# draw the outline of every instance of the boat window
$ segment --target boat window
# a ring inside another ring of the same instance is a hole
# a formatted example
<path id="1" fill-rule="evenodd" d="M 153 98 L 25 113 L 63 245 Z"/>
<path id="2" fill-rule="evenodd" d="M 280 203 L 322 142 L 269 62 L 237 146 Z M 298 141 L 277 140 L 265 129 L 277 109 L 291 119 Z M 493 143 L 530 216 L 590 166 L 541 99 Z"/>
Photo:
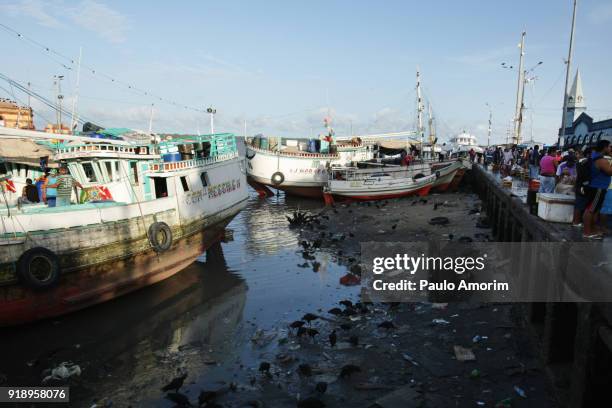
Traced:
<path id="1" fill-rule="evenodd" d="M 138 183 L 139 181 L 138 177 L 137 162 L 135 161 L 131 161 L 130 164 L 130 171 L 132 180 L 134 183 Z"/>
<path id="2" fill-rule="evenodd" d="M 180 178 L 183 190 L 186 192 L 190 190 L 189 189 L 188 183 L 186 177 L 187 176 L 181 176 Z"/>
<path id="3" fill-rule="evenodd" d="M 209 184 L 209 180 L 208 176 L 206 172 L 202 172 L 200 176 L 200 177 L 202 184 L 203 187 L 207 187 Z"/>
<path id="4" fill-rule="evenodd" d="M 83 162 L 82 164 L 86 179 L 86 182 L 96 182 L 98 181 L 94 170 L 93 163 L 89 162 Z"/>
<path id="5" fill-rule="evenodd" d="M 4 162 L 0 162 L 0 174 L 7 174 L 8 171 L 6 166 Z"/>
<path id="6" fill-rule="evenodd" d="M 104 162 L 108 180 L 111 181 L 114 179 L 112 169 L 112 164 L 110 161 L 106 161 Z"/>
<path id="7" fill-rule="evenodd" d="M 168 196 L 167 179 L 163 177 L 151 177 L 151 178 L 154 182 L 155 194 L 156 198 L 161 198 L 166 197 Z"/>

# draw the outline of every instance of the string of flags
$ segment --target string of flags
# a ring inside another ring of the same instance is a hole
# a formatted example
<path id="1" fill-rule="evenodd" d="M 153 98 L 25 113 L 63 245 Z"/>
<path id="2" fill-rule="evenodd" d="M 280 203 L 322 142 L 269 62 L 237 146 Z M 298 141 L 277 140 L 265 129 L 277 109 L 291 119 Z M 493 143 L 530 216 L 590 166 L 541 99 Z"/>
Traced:
<path id="1" fill-rule="evenodd" d="M 161 96 L 126 82 L 120 80 L 112 76 L 98 70 L 91 66 L 81 63 L 81 70 L 90 73 L 93 77 L 103 78 L 113 83 L 124 87 L 130 91 L 155 100 L 161 102 L 166 103 L 181 108 L 197 112 L 206 113 L 206 109 L 185 105 Z M 68 70 L 73 70 L 78 66 L 79 62 L 74 59 L 63 54 L 33 39 L 28 37 L 8 26 L 0 22 L 0 27 L 6 31 L 17 36 L 18 39 L 28 42 L 40 49 L 50 58 Z M 59 57 L 62 61 L 58 60 Z"/>

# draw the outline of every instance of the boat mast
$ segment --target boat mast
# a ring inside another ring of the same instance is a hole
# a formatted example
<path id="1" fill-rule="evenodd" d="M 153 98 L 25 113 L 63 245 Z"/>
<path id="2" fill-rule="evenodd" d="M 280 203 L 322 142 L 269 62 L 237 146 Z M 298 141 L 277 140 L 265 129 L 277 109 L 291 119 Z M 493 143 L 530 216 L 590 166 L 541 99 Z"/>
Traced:
<path id="1" fill-rule="evenodd" d="M 561 128 L 560 133 L 558 140 L 558 146 L 564 143 L 564 139 L 566 126 L 566 120 L 568 97 L 568 92 L 569 82 L 571 67 L 571 62 L 573 50 L 573 46 L 575 29 L 575 22 L 577 6 L 577 0 L 574 0 L 573 7 L 572 25 L 571 27 L 570 40 L 567 63 L 566 72 L 565 86 L 564 91 L 564 98 L 563 107 Z"/>
<path id="2" fill-rule="evenodd" d="M 420 83 L 420 73 L 417 67 L 416 76 L 417 84 L 416 88 L 417 94 L 417 127 L 418 125 L 417 131 L 420 137 L 420 154 L 422 158 L 423 152 L 423 142 L 424 136 L 423 123 L 422 119 L 424 107 L 422 101 Z"/>
<path id="3" fill-rule="evenodd" d="M 428 114 L 429 138 L 430 144 L 432 145 L 432 149 L 433 149 L 434 146 L 436 141 L 436 134 L 435 130 L 434 117 L 432 111 L 431 105 L 428 101 Z M 432 154 L 433 154 L 433 150 L 432 150 Z"/>
<path id="4" fill-rule="evenodd" d="M 153 133 L 152 132 L 152 126 L 154 111 L 154 105 L 155 104 L 151 103 L 150 117 L 149 124 L 149 134 Z"/>
<path id="5" fill-rule="evenodd" d="M 524 44 L 526 32 L 524 30 L 521 35 L 521 43 L 519 44 L 520 52 L 520 57 L 518 73 L 517 93 L 516 100 L 516 104 L 514 134 L 513 140 L 515 144 L 519 144 L 521 136 L 521 128 L 523 104 L 524 84 Z"/>
<path id="6" fill-rule="evenodd" d="M 71 130 L 73 133 L 76 127 L 77 127 L 78 119 L 76 112 L 77 103 L 78 99 L 79 92 L 80 76 L 81 65 L 82 53 L 82 47 L 80 47 L 79 52 L 79 56 L 77 68 L 77 74 L 74 99 L 72 105 L 71 126 Z"/>
<path id="7" fill-rule="evenodd" d="M 490 141 L 492 129 L 492 110 L 490 105 L 488 104 L 490 103 L 486 103 L 486 105 L 489 109 L 489 119 L 488 123 L 487 142 L 487 148 L 491 147 L 490 146 Z"/>

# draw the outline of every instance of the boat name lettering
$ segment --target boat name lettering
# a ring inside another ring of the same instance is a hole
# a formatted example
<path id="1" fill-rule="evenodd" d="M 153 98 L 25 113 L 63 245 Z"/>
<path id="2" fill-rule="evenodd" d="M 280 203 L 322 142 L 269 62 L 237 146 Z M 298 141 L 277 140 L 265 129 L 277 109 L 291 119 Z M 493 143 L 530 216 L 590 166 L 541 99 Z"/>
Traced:
<path id="1" fill-rule="evenodd" d="M 323 174 L 327 172 L 328 171 L 324 168 L 301 168 L 297 169 L 293 168 L 295 169 L 290 169 L 290 173 L 310 173 Z"/>
<path id="2" fill-rule="evenodd" d="M 214 198 L 230 192 L 240 188 L 240 179 L 233 179 L 233 180 L 213 185 L 208 188 L 208 198 Z"/>

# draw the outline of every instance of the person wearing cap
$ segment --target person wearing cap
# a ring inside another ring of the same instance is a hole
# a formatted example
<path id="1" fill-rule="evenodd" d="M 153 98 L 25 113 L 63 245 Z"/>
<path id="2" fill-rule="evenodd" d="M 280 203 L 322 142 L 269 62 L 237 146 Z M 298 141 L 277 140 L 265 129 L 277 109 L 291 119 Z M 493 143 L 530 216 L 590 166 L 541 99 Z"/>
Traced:
<path id="1" fill-rule="evenodd" d="M 57 189 L 54 187 L 49 186 L 57 183 L 57 169 L 51 169 L 48 177 L 47 178 L 43 187 L 44 193 L 48 207 L 56 207 Z"/>

